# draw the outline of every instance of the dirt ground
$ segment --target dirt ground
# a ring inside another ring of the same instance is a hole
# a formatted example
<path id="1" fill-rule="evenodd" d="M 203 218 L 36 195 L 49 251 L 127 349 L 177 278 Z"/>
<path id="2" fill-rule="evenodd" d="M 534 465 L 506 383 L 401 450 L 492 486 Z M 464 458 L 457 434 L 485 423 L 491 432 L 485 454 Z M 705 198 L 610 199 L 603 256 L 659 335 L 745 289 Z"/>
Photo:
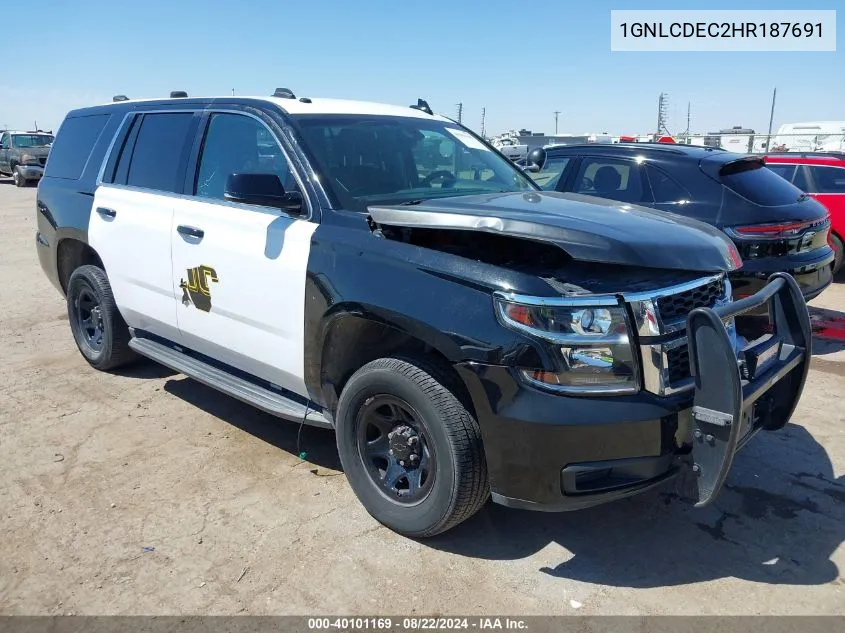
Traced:
<path id="1" fill-rule="evenodd" d="M 69 332 L 63 300 L 42 274 L 35 253 L 34 188 L 18 189 L 3 179 L 0 183 L 0 557 L 0 614 L 569 614 L 845 614 L 845 476 L 845 320 L 845 284 L 841 280 L 812 305 L 819 336 L 807 387 L 793 421 L 785 431 L 759 436 L 739 456 L 716 506 L 697 511 L 680 502 L 669 487 L 631 500 L 570 514 L 523 513 L 491 505 L 453 532 L 418 543 L 396 535 L 369 518 L 341 475 L 332 432 L 299 426 L 274 419 L 150 362 L 112 376 L 94 371 L 80 358 Z"/>

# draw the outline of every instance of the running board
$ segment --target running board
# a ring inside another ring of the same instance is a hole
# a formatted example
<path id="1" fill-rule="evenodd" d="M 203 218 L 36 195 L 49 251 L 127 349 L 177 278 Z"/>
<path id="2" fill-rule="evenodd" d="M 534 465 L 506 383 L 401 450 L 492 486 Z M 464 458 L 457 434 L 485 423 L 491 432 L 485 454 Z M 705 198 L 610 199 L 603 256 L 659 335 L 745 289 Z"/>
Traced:
<path id="1" fill-rule="evenodd" d="M 268 413 L 291 421 L 302 422 L 306 412 L 306 406 L 293 401 L 280 394 L 228 373 L 209 364 L 150 339 L 133 337 L 129 343 L 130 348 L 139 354 L 208 386 Z M 309 408 L 304 422 L 309 425 L 332 429 L 332 423 L 320 412 Z"/>

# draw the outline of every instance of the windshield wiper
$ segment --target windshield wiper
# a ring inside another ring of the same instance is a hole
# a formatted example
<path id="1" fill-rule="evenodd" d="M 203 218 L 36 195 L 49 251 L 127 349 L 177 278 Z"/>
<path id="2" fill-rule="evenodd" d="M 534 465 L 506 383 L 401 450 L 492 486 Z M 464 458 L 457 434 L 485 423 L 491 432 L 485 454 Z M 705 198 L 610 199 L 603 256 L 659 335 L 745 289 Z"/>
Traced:
<path id="1" fill-rule="evenodd" d="M 399 203 L 400 206 L 408 206 L 417 205 L 421 204 L 424 200 L 420 199 L 416 199 L 414 200 L 410 200 Z"/>

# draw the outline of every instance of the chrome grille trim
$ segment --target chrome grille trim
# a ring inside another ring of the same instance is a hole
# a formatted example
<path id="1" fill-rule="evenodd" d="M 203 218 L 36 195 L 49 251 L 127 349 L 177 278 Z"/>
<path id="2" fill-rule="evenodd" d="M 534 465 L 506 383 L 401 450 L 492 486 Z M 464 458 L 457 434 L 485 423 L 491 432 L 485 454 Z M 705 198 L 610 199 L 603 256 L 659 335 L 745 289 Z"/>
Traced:
<path id="1" fill-rule="evenodd" d="M 625 297 L 630 306 L 637 334 L 641 337 L 653 337 L 671 335 L 679 336 L 659 343 L 642 343 L 639 350 L 642 363 L 643 389 L 660 396 L 666 396 L 691 390 L 694 385 L 692 377 L 688 376 L 680 380 L 670 381 L 670 366 L 668 352 L 688 344 L 686 333 L 686 316 L 665 322 L 660 314 L 658 298 L 688 292 L 702 286 L 723 280 L 723 294 L 710 307 L 731 301 L 732 289 L 727 276 L 718 274 L 650 293 L 636 293 Z"/>

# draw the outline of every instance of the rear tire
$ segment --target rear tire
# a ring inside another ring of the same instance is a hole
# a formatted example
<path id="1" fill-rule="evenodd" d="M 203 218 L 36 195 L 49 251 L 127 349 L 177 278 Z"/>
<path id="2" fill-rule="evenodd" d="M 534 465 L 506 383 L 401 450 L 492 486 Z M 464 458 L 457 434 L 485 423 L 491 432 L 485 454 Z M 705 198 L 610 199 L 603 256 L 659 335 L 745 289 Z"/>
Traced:
<path id="1" fill-rule="evenodd" d="M 835 275 L 842 269 L 844 253 L 843 252 L 843 242 L 841 238 L 835 234 L 831 234 L 831 240 L 835 254 L 835 258 L 832 267 L 832 273 Z"/>
<path id="2" fill-rule="evenodd" d="M 92 367 L 104 371 L 116 368 L 135 360 L 136 356 L 128 344 L 131 337 L 128 327 L 117 309 L 108 279 L 104 271 L 94 265 L 85 265 L 76 269 L 70 277 L 67 288 L 67 304 L 70 327 L 79 351 Z"/>
<path id="3" fill-rule="evenodd" d="M 337 445 L 343 469 L 356 496 L 375 519 L 396 532 L 411 537 L 428 537 L 447 531 L 476 513 L 486 502 L 489 496 L 488 474 L 479 425 L 464 405 L 446 385 L 450 382 L 444 371 L 417 360 L 383 358 L 371 362 L 360 369 L 349 379 L 339 399 L 336 421 Z"/>

